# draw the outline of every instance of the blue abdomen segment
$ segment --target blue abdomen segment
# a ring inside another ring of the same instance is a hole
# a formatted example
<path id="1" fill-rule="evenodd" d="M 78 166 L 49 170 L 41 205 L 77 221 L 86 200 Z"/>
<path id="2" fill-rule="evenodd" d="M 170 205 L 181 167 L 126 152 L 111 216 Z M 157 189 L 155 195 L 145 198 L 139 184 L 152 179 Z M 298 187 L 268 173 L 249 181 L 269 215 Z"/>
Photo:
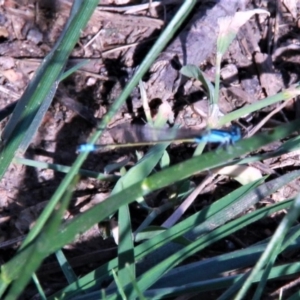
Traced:
<path id="1" fill-rule="evenodd" d="M 92 144 L 83 144 L 79 146 L 78 145 L 77 152 L 92 152 L 96 150 L 97 150 L 97 146 Z"/>

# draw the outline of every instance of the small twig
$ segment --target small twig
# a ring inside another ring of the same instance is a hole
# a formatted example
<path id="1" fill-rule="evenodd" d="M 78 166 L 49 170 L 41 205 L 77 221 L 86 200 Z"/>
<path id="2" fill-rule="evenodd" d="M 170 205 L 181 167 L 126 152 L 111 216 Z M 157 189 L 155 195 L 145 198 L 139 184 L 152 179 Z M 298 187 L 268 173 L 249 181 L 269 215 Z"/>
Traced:
<path id="1" fill-rule="evenodd" d="M 104 11 L 125 12 L 123 13 L 126 14 L 131 14 L 148 9 L 149 9 L 149 3 L 144 4 L 135 5 L 119 7 L 111 6 L 102 5 L 104 6 L 98 6 L 98 9 Z M 157 7 L 162 5 L 162 3 L 160 2 L 154 2 L 152 3 L 151 4 L 151 8 Z"/>
<path id="2" fill-rule="evenodd" d="M 102 56 L 109 55 L 107 54 L 113 53 L 117 51 L 125 50 L 126 49 L 137 46 L 143 43 L 149 42 L 155 39 L 157 39 L 157 37 L 152 37 L 154 38 L 151 38 L 141 41 L 134 43 L 121 46 L 113 48 L 114 49 L 110 49 L 102 52 Z"/>
<path id="3" fill-rule="evenodd" d="M 256 133 L 270 118 L 278 112 L 282 110 L 292 99 L 291 100 L 285 101 L 280 105 L 273 111 L 271 112 L 256 125 L 252 130 L 247 133 L 246 137 L 249 137 Z"/>
<path id="4" fill-rule="evenodd" d="M 282 286 L 269 295 L 271 297 L 275 297 L 282 294 L 284 290 L 285 293 L 287 290 L 300 285 L 300 278 L 298 278 L 293 281 L 292 281 L 287 284 Z"/>
<path id="5" fill-rule="evenodd" d="M 92 39 L 85 44 L 87 45 L 84 45 L 84 48 L 86 48 L 93 43 L 95 39 L 99 36 L 102 30 L 102 28 L 93 36 L 95 37 L 91 38 Z"/>
<path id="6" fill-rule="evenodd" d="M 176 210 L 161 226 L 165 228 L 169 228 L 175 224 L 182 216 L 185 212 L 191 205 L 200 192 L 209 184 L 211 183 L 217 174 L 210 174 L 205 177 L 205 178 L 201 184 L 196 187 L 196 188 L 186 199 Z"/>
<path id="7" fill-rule="evenodd" d="M 5 248 L 10 246 L 16 243 L 23 241 L 26 237 L 28 235 L 24 235 L 17 237 L 0 243 L 0 248 Z"/>

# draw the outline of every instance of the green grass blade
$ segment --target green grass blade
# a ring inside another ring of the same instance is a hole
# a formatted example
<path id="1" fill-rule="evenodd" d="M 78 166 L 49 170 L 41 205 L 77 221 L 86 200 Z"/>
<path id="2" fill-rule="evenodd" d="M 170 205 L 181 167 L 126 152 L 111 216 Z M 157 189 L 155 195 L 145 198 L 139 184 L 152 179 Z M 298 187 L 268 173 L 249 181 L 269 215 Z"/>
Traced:
<path id="1" fill-rule="evenodd" d="M 32 242 L 30 246 L 30 250 L 28 256 L 24 262 L 24 267 L 21 272 L 18 272 L 18 278 L 12 284 L 5 299 L 18 299 L 18 297 L 22 292 L 28 283 L 33 273 L 37 270 L 44 258 L 48 255 L 48 251 L 49 247 L 53 242 L 56 238 L 58 229 L 60 225 L 63 218 L 63 215 L 69 204 L 72 194 L 74 185 L 76 184 L 77 180 L 75 180 L 69 187 L 56 211 L 55 210 L 43 230 L 36 239 Z M 1 266 L 1 286 L 4 282 L 4 278 L 8 279 L 4 266 Z"/>
<path id="2" fill-rule="evenodd" d="M 65 256 L 61 249 L 55 252 L 56 257 L 61 269 L 65 276 L 69 284 L 75 282 L 77 279 L 77 277 L 68 261 Z"/>
<path id="3" fill-rule="evenodd" d="M 224 276 L 211 280 L 189 283 L 185 285 L 176 285 L 165 288 L 151 289 L 143 294 L 150 299 L 163 299 L 164 296 L 169 297 L 174 297 L 182 295 L 186 295 L 190 293 L 196 293 L 198 294 L 203 293 L 205 298 L 205 292 L 209 292 L 211 291 L 215 292 L 219 289 L 223 289 L 228 287 L 234 284 L 240 280 L 243 275 L 236 275 L 232 276 Z M 293 276 L 297 275 L 300 271 L 300 263 L 292 263 L 290 264 L 286 264 L 272 268 L 270 275 L 268 279 L 280 279 L 284 276 Z M 263 272 L 260 272 L 255 279 L 254 283 L 259 283 Z M 195 271 L 199 273 L 199 270 Z M 232 299 L 231 297 L 226 299 Z M 293 299 L 299 299 L 298 297 Z M 220 300 L 221 298 L 217 298 Z"/>
<path id="4" fill-rule="evenodd" d="M 202 72 L 200 68 L 194 65 L 187 65 L 183 67 L 182 67 L 180 71 L 182 74 L 190 78 L 194 78 L 200 81 L 203 85 L 205 89 L 208 94 L 210 101 L 210 103 L 214 103 L 214 87 L 213 85 L 206 76 L 204 72 Z"/>
<path id="5" fill-rule="evenodd" d="M 163 261 L 157 264 L 151 269 L 142 275 L 138 280 L 138 284 L 141 290 L 144 291 L 149 287 L 152 286 L 157 279 L 169 270 L 190 256 L 225 237 L 235 232 L 241 228 L 239 224 L 243 224 L 244 227 L 266 216 L 266 211 L 272 211 L 268 207 L 252 213 L 245 215 L 240 218 L 229 223 L 203 236 L 177 252 Z M 130 287 L 125 288 L 126 294 L 130 299 L 136 297 L 135 291 Z M 291 204 L 291 200 L 289 203 L 279 203 L 272 208 L 276 211 L 285 208 Z M 116 299 L 116 293 L 112 299 Z"/>
<path id="6" fill-rule="evenodd" d="M 253 156 L 238 160 L 235 161 L 236 164 L 245 164 L 257 161 L 262 161 L 271 158 L 290 153 L 299 149 L 300 147 L 300 135 L 296 137 L 291 139 L 284 143 L 277 149 L 268 153 Z"/>
<path id="7" fill-rule="evenodd" d="M 180 266 L 170 271 L 151 287 L 155 289 L 171 286 L 182 285 L 190 283 L 211 280 L 213 280 L 220 276 L 226 272 L 230 272 L 239 269 L 245 269 L 255 264 L 267 246 L 267 242 L 265 241 L 262 243 L 234 251 L 199 261 Z M 297 251 L 300 247 L 300 239 L 293 241 L 287 248 L 282 247 L 281 251 Z M 288 207 L 294 199 L 288 200 L 290 204 L 286 202 Z M 197 272 L 200 270 L 205 270 L 205 272 Z"/>
<path id="8" fill-rule="evenodd" d="M 282 221 L 273 236 L 266 250 L 254 268 L 238 293 L 234 299 L 242 299 L 246 294 L 251 285 L 254 278 L 257 274 L 263 267 L 267 263 L 274 260 L 273 254 L 276 257 L 281 244 L 287 232 L 292 225 L 297 219 L 300 213 L 300 196 L 298 196 L 294 202 L 292 207 Z"/>
<path id="9" fill-rule="evenodd" d="M 69 69 L 65 70 L 65 72 L 61 74 L 60 78 L 59 76 L 59 81 L 62 81 L 68 77 L 72 74 L 77 71 L 82 67 L 88 64 L 90 61 L 89 59 L 85 59 L 81 61 L 81 62 L 74 66 Z"/>
<path id="10" fill-rule="evenodd" d="M 42 300 L 46 300 L 47 298 L 39 281 L 35 273 L 32 275 L 32 279 L 35 285 L 36 286 L 39 293 L 40 297 Z"/>
<path id="11" fill-rule="evenodd" d="M 58 164 L 48 163 L 33 160 L 17 157 L 12 161 L 15 163 L 22 164 L 26 166 L 30 166 L 35 168 L 44 169 L 50 169 L 58 172 L 67 173 L 70 171 L 71 167 Z M 99 180 L 116 182 L 119 178 L 119 176 L 100 173 L 98 172 L 81 169 L 80 169 L 78 173 L 80 175 L 84 176 L 98 179 Z"/>
<path id="12" fill-rule="evenodd" d="M 71 21 L 70 25 L 66 27 L 65 33 L 61 37 L 54 50 L 49 54 L 48 54 L 40 68 L 36 72 L 34 78 L 25 91 L 18 103 L 8 123 L 3 132 L 2 137 L 3 141 L 0 156 L 1 163 L 0 166 L 0 178 L 2 178 L 7 168 L 11 162 L 25 134 L 25 129 L 29 128 L 44 100 L 49 94 L 55 83 L 58 79 L 64 67 L 64 65 L 75 45 L 79 37 L 81 31 L 85 26 L 90 16 L 94 10 L 96 1 L 87 3 L 80 1 L 76 1 L 74 5 L 79 3 L 82 6 L 77 15 Z M 46 103 L 44 108 L 47 107 Z M 31 133 L 33 136 L 34 132 Z"/>
<path id="13" fill-rule="evenodd" d="M 49 92 L 40 105 L 33 119 L 30 121 L 31 123 L 25 133 L 21 142 L 18 147 L 17 153 L 21 156 L 25 153 L 27 149 L 38 129 L 48 109 L 51 104 L 56 92 L 59 82 L 55 81 L 49 91 Z M 12 119 L 14 119 L 14 115 L 12 115 Z M 18 101 L 22 101 L 23 98 L 22 98 Z M 63 70 L 62 68 L 61 72 L 61 74 Z"/>
<path id="14" fill-rule="evenodd" d="M 271 96 L 261 100 L 249 105 L 247 105 L 230 113 L 229 113 L 222 117 L 219 121 L 219 126 L 222 126 L 240 118 L 244 116 L 245 115 L 252 113 L 261 109 L 265 107 L 276 103 L 282 101 L 286 101 L 299 95 L 300 95 L 300 86 L 298 85 L 299 86 L 289 88 L 273 96 Z"/>
<path id="15" fill-rule="evenodd" d="M 131 225 L 131 221 L 129 209 L 128 205 L 123 205 L 119 210 L 118 218 L 119 228 L 119 235 L 118 258 L 118 277 L 120 282 L 122 286 L 124 286 L 131 282 L 131 278 L 128 275 L 128 271 L 135 276 L 135 267 L 134 250 L 133 235 Z"/>
<path id="16" fill-rule="evenodd" d="M 156 248 L 161 246 L 165 243 L 181 235 L 187 231 L 191 229 L 193 233 L 198 235 L 208 231 L 206 227 L 210 228 L 211 224 L 207 224 L 202 230 L 200 226 L 198 229 L 194 230 L 196 224 L 204 221 L 199 220 L 199 215 L 208 215 L 208 213 L 215 215 L 217 211 L 224 209 L 219 204 L 214 210 L 210 209 L 207 211 L 200 212 L 189 218 L 184 221 L 185 227 L 180 224 L 177 225 L 160 235 L 155 237 L 149 241 L 146 242 L 136 248 L 136 259 L 138 259 L 152 251 Z M 292 181 L 295 178 L 299 177 L 300 171 L 292 173 L 283 176 L 284 178 L 274 180 L 273 179 L 274 183 L 269 182 L 264 189 L 270 193 L 288 182 Z M 256 185 L 249 184 L 248 186 L 244 186 L 238 189 L 238 193 L 233 191 L 233 193 L 237 199 L 242 195 L 244 195 L 249 188 Z M 88 286 L 86 282 L 90 282 L 95 278 L 95 274 L 91 273 L 91 277 L 87 276 L 82 279 L 82 288 Z M 259 197 L 258 196 L 264 197 L 268 195 L 260 188 L 253 191 L 253 197 Z M 110 268 L 107 266 L 103 266 L 104 276 L 108 276 L 107 271 Z M 110 263 L 110 267 L 118 267 L 113 261 Z M 72 286 L 71 286 L 64 291 L 65 292 L 72 290 Z M 123 191 L 122 197 L 129 196 L 123 193 L 127 191 Z M 218 205 L 214 204 L 211 206 L 214 207 Z M 97 274 L 101 273 L 100 268 Z M 77 285 L 73 286 L 76 290 Z M 216 220 L 211 219 L 211 223 L 212 222 Z M 253 200 L 250 204 L 249 205 L 253 204 Z M 107 199 L 110 201 L 112 199 Z M 224 222 L 226 221 L 224 218 Z"/>

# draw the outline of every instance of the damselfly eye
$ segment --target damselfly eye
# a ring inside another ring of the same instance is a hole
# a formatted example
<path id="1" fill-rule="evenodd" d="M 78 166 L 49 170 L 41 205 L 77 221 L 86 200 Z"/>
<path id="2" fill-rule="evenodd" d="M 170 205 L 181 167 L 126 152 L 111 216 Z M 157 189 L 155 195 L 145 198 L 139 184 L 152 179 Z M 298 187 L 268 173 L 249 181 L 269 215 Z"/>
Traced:
<path id="1" fill-rule="evenodd" d="M 231 134 L 232 142 L 236 142 L 241 139 L 241 130 L 239 126 L 235 125 L 233 125 L 231 130 Z"/>

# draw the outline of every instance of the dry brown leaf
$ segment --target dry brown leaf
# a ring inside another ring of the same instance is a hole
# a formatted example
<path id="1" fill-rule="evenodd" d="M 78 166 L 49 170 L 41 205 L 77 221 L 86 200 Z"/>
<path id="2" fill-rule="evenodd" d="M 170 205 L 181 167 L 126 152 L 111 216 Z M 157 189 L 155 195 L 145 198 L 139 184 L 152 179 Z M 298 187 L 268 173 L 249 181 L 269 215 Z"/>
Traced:
<path id="1" fill-rule="evenodd" d="M 245 185 L 258 179 L 262 178 L 262 174 L 261 174 L 260 170 L 256 169 L 256 168 L 243 165 L 236 165 L 234 166 L 229 166 L 219 169 L 217 173 L 222 175 L 226 175 L 231 177 L 243 185 Z"/>
<path id="2" fill-rule="evenodd" d="M 22 74 L 18 72 L 17 72 L 13 69 L 8 69 L 10 70 L 6 70 L 1 72 L 4 77 L 11 82 L 16 82 L 22 79 Z"/>
<path id="3" fill-rule="evenodd" d="M 2 37 L 6 38 L 10 35 L 9 34 L 6 28 L 1 26 L 0 27 L 0 37 Z"/>

